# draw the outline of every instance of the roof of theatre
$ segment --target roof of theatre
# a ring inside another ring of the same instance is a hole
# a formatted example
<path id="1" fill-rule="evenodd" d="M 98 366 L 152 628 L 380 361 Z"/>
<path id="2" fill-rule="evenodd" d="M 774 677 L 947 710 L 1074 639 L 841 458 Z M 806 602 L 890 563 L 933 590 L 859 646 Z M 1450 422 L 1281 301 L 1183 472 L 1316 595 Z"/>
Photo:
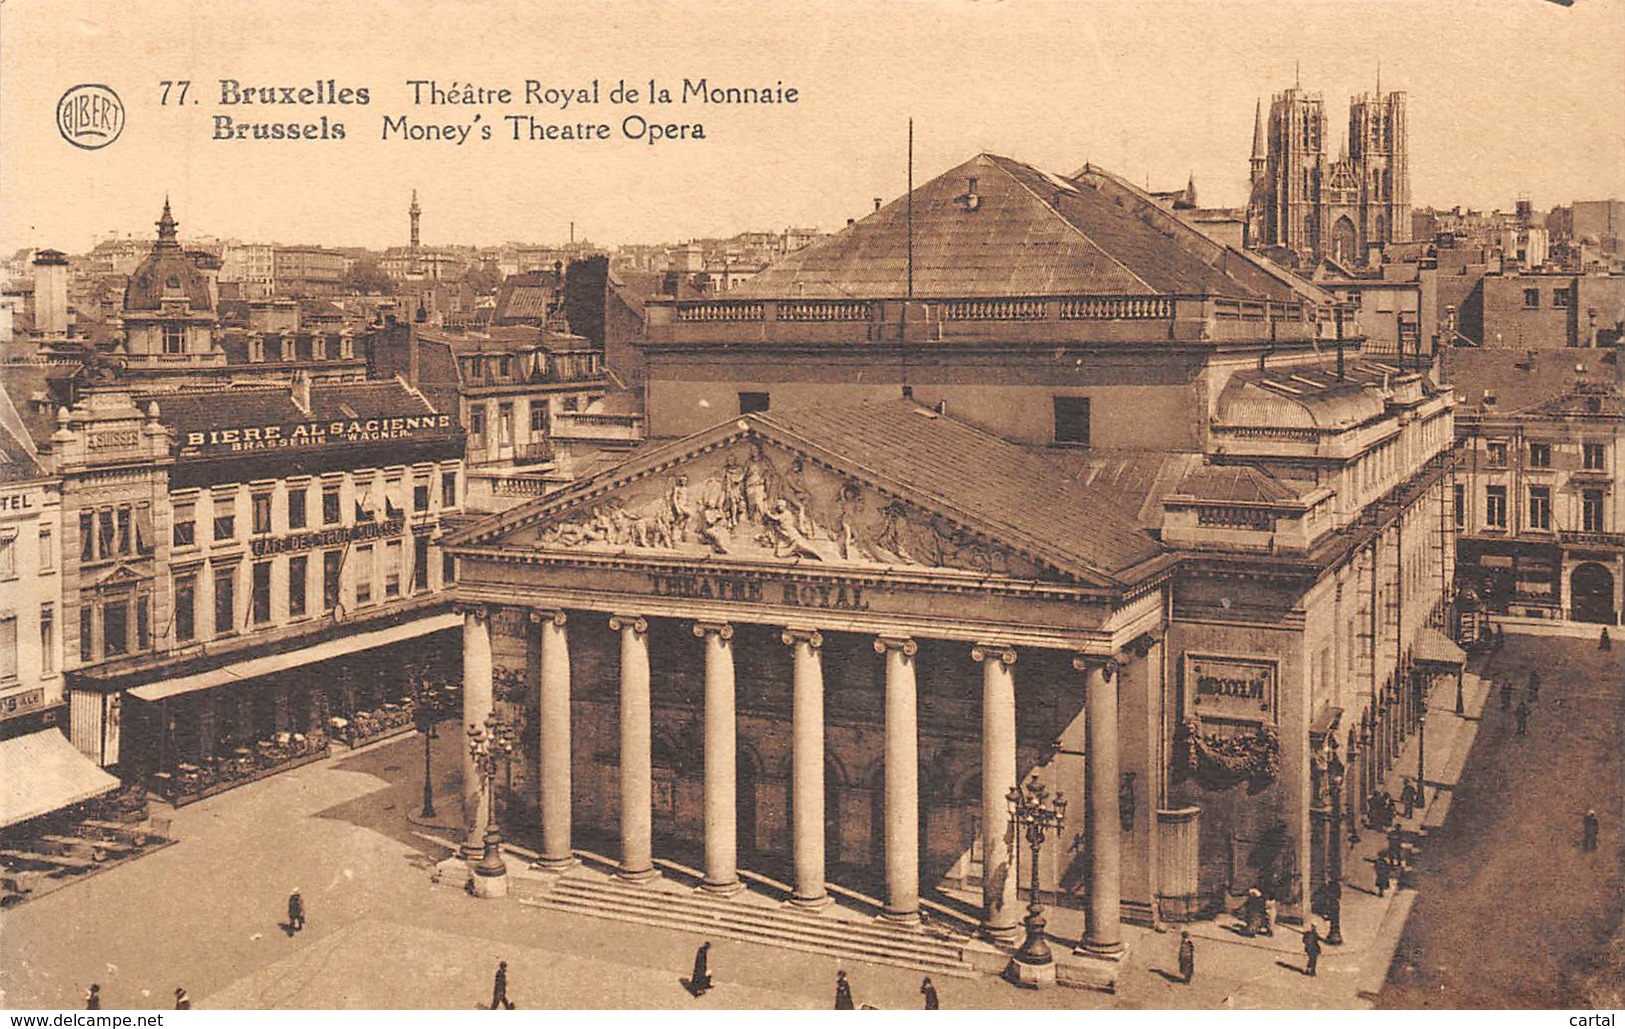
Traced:
<path id="1" fill-rule="evenodd" d="M 1096 488 L 1067 473 L 1036 451 L 1004 440 L 909 401 L 900 400 L 860 407 L 787 408 L 745 415 L 684 439 L 642 446 L 631 457 L 559 493 L 486 520 L 447 541 L 454 546 L 498 541 L 508 532 L 657 467 L 670 466 L 683 455 L 750 433 L 802 453 L 846 474 L 948 516 L 984 536 L 1077 578 L 1103 585 L 1128 585 L 1138 577 L 1132 570 L 1163 554 L 1160 544 L 1137 523 L 1133 507 L 1121 511 L 1114 492 Z"/>
<path id="2" fill-rule="evenodd" d="M 928 298 L 956 298 L 1098 294 L 1166 294 L 1299 299 L 1314 288 L 1212 240 L 1119 179 L 1088 167 L 1070 179 L 1007 158 L 983 153 L 933 179 L 900 198 L 832 236 L 782 258 L 732 292 L 730 296 L 834 298 L 909 296 L 910 221 L 913 247 L 913 296 Z"/>

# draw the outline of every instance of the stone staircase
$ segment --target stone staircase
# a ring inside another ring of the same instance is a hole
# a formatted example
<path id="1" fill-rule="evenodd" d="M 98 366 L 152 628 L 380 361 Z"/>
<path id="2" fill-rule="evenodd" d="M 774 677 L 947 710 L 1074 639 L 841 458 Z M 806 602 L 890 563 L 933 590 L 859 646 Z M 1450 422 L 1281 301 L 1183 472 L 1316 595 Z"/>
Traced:
<path id="1" fill-rule="evenodd" d="M 822 955 L 911 969 L 942 976 L 971 977 L 979 973 L 964 958 L 970 937 L 931 920 L 919 926 L 896 925 L 835 904 L 814 913 L 749 890 L 722 898 L 665 877 L 646 884 L 625 883 L 584 864 L 560 876 L 530 872 L 514 880 L 511 893 L 522 905 L 567 912 Z"/>

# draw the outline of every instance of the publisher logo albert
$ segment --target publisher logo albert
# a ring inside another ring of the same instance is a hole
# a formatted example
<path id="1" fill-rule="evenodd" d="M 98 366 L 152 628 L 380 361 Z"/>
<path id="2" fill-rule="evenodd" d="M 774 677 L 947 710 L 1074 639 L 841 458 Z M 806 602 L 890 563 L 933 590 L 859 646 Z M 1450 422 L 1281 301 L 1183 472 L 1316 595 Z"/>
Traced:
<path id="1" fill-rule="evenodd" d="M 68 89 L 57 105 L 56 119 L 59 132 L 67 142 L 82 149 L 93 150 L 104 147 L 116 140 L 123 130 L 125 119 L 124 105 L 115 91 L 104 84 L 81 84 Z"/>

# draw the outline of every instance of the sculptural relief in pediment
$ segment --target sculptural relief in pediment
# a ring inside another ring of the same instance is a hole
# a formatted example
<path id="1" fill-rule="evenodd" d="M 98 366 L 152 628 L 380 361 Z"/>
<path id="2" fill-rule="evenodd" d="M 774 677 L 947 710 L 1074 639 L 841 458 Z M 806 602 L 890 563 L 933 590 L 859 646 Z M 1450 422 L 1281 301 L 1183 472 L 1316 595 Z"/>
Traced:
<path id="1" fill-rule="evenodd" d="M 1038 566 L 938 512 L 887 494 L 797 453 L 758 440 L 733 444 L 624 485 L 604 497 L 583 502 L 545 522 L 532 541 L 541 549 L 615 553 L 631 551 L 699 556 L 714 554 L 744 560 L 824 562 L 832 565 L 937 567 L 1030 578 L 1039 576 Z"/>

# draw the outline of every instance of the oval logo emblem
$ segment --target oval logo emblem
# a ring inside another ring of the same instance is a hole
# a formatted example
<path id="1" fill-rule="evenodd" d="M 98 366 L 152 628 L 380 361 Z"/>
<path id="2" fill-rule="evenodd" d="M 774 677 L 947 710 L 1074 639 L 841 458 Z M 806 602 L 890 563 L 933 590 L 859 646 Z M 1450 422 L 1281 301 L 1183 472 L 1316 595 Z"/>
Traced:
<path id="1" fill-rule="evenodd" d="M 59 132 L 66 141 L 81 149 L 94 150 L 107 146 L 120 136 L 125 123 L 125 108 L 114 90 L 104 84 L 81 84 L 70 88 L 59 101 L 56 117 Z"/>

